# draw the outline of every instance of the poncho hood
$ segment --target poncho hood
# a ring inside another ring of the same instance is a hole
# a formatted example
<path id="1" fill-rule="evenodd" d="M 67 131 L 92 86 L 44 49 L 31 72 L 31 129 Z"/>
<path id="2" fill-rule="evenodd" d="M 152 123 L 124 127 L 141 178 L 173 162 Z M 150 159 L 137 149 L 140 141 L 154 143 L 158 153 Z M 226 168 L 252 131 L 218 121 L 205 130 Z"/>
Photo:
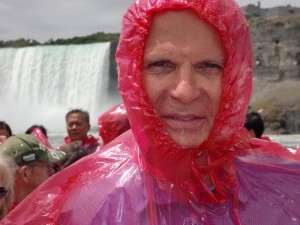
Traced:
<path id="1" fill-rule="evenodd" d="M 165 0 L 140 0 L 134 2 L 125 13 L 121 35 L 116 55 L 119 73 L 119 89 L 127 110 L 132 130 L 139 147 L 134 148 L 134 157 L 142 168 L 162 179 L 172 183 L 180 189 L 186 190 L 199 200 L 205 199 L 212 202 L 224 201 L 227 197 L 228 190 L 236 181 L 234 174 L 229 162 L 243 149 L 251 143 L 250 137 L 243 127 L 252 89 L 252 55 L 249 30 L 246 19 L 236 3 L 230 0 L 218 0 L 214 1 L 206 0 L 179 0 L 175 1 Z M 208 139 L 197 148 L 189 148 L 177 145 L 169 136 L 165 128 L 156 113 L 142 86 L 142 76 L 144 48 L 153 17 L 156 13 L 168 10 L 180 10 L 183 9 L 191 9 L 203 20 L 210 24 L 218 30 L 227 55 L 227 60 L 222 79 L 222 93 L 220 106 L 211 132 Z M 202 175 L 209 173 L 217 191 L 212 195 L 202 181 Z M 205 152 L 208 154 L 209 163 L 208 167 L 201 167 L 198 162 L 199 155 Z M 209 193 L 205 198 L 200 190 L 204 189 Z M 192 197 L 183 196 L 186 201 Z M 181 190 L 176 194 L 181 196 Z"/>

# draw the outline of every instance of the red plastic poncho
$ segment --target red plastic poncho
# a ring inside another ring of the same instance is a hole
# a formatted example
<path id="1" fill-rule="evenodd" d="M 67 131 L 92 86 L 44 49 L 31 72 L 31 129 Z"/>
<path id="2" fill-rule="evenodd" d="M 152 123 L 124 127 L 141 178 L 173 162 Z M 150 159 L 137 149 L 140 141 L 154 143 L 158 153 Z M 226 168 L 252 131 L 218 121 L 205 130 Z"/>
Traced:
<path id="1" fill-rule="evenodd" d="M 134 2 L 124 16 L 122 32 L 117 53 L 117 60 L 119 67 L 119 86 L 128 114 L 132 130 L 126 132 L 107 145 L 102 151 L 87 156 L 51 178 L 20 204 L 1 224 L 26 224 L 34 225 L 47 224 L 80 225 L 112 224 L 133 225 L 137 224 L 150 225 L 214 224 L 221 225 L 242 224 L 251 225 L 300 224 L 300 166 L 299 159 L 279 144 L 257 140 L 253 142 L 243 126 L 251 92 L 252 68 L 249 30 L 243 14 L 232 0 L 140 0 Z M 142 61 L 145 42 L 154 12 L 172 9 L 179 9 L 190 8 L 219 31 L 228 59 L 224 72 L 222 83 L 223 89 L 220 108 L 217 114 L 213 129 L 208 139 L 197 148 L 186 148 L 176 145 L 168 135 L 141 86 Z M 197 156 L 207 151 L 209 167 L 200 167 Z M 202 174 L 209 174 L 214 186 L 213 190 L 206 186 L 202 178 Z"/>
<path id="2" fill-rule="evenodd" d="M 99 116 L 98 121 L 99 136 L 102 138 L 104 146 L 110 142 L 120 135 L 126 131 L 130 129 L 130 124 L 128 118 L 127 112 L 124 104 L 120 104 L 115 106 L 106 112 Z"/>
<path id="3" fill-rule="evenodd" d="M 30 134 L 36 137 L 39 141 L 41 143 L 47 147 L 51 149 L 53 149 L 53 148 L 44 134 L 41 130 L 41 129 L 37 127 L 37 128 L 34 129 Z"/>
<path id="4" fill-rule="evenodd" d="M 99 139 L 94 137 L 93 135 L 88 135 L 82 140 L 76 141 L 79 145 L 83 146 L 87 151 L 88 154 L 95 153 L 93 152 L 99 151 L 102 145 L 102 143 L 100 143 Z M 56 150 L 60 150 L 67 145 L 73 143 L 71 142 L 75 142 L 68 136 L 67 135 L 64 139 L 65 144 L 56 148 L 58 149 Z"/>

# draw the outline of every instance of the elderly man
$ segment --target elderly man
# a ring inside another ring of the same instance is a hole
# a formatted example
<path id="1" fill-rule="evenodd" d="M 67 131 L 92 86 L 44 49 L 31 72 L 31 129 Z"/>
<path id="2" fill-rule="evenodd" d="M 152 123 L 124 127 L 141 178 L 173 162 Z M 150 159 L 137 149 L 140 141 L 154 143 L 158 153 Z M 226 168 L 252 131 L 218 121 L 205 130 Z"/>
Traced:
<path id="1" fill-rule="evenodd" d="M 91 135 L 88 135 L 91 126 L 90 125 L 89 113 L 80 109 L 73 109 L 67 113 L 65 118 L 66 120 L 66 127 L 68 135 L 64 140 L 66 144 L 71 144 L 69 143 L 75 142 L 81 145 L 87 149 L 89 154 L 90 153 L 94 152 L 100 149 L 100 144 L 96 138 Z M 64 146 L 62 146 L 58 148 L 60 149 Z"/>
<path id="2" fill-rule="evenodd" d="M 14 187 L 15 195 L 15 200 L 13 206 L 13 208 L 21 202 L 32 192 L 41 184 L 54 174 L 53 163 L 58 163 L 62 161 L 65 157 L 65 153 L 49 149 L 41 143 L 39 143 L 37 138 L 31 135 L 23 134 L 25 135 L 18 135 L 10 137 L 0 148 L 0 152 L 13 158 L 18 167 L 16 175 L 15 183 Z"/>
<path id="3" fill-rule="evenodd" d="M 51 194 L 51 201 L 36 193 L 27 212 L 25 206 L 6 218 L 24 224 L 69 224 L 92 225 L 100 224 L 145 225 L 258 225 L 282 224 L 292 225 L 300 221 L 300 160 L 279 144 L 257 140 L 254 144 L 248 131 L 243 127 L 251 93 L 252 69 L 252 56 L 249 29 L 244 15 L 233 0 L 140 0 L 134 2 L 125 15 L 117 53 L 119 77 L 119 89 L 124 101 L 132 129 L 121 135 L 104 147 L 103 151 L 89 156 L 63 171 L 42 187 L 43 191 Z"/>

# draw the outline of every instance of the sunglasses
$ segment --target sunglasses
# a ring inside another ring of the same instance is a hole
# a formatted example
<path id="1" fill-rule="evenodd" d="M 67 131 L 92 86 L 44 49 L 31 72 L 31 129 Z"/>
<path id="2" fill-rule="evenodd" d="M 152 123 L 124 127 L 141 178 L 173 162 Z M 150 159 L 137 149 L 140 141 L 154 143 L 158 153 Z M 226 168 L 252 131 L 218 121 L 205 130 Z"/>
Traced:
<path id="1" fill-rule="evenodd" d="M 0 187 L 0 198 L 6 197 L 8 192 L 9 191 L 4 188 L 6 187 Z"/>

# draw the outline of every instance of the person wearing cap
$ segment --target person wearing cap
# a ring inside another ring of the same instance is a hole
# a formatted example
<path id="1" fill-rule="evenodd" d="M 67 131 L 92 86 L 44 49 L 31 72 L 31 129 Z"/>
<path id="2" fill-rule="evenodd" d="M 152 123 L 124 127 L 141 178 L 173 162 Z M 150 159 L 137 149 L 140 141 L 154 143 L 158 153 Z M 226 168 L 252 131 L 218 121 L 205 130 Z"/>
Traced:
<path id="1" fill-rule="evenodd" d="M 0 148 L 0 152 L 13 158 L 18 167 L 16 175 L 14 190 L 15 192 L 15 200 L 12 208 L 14 208 L 21 202 L 33 191 L 41 184 L 54 174 L 53 163 L 58 163 L 62 161 L 65 157 L 65 153 L 63 152 L 53 150 L 40 143 L 36 137 L 28 134 L 23 134 L 10 137 Z"/>

